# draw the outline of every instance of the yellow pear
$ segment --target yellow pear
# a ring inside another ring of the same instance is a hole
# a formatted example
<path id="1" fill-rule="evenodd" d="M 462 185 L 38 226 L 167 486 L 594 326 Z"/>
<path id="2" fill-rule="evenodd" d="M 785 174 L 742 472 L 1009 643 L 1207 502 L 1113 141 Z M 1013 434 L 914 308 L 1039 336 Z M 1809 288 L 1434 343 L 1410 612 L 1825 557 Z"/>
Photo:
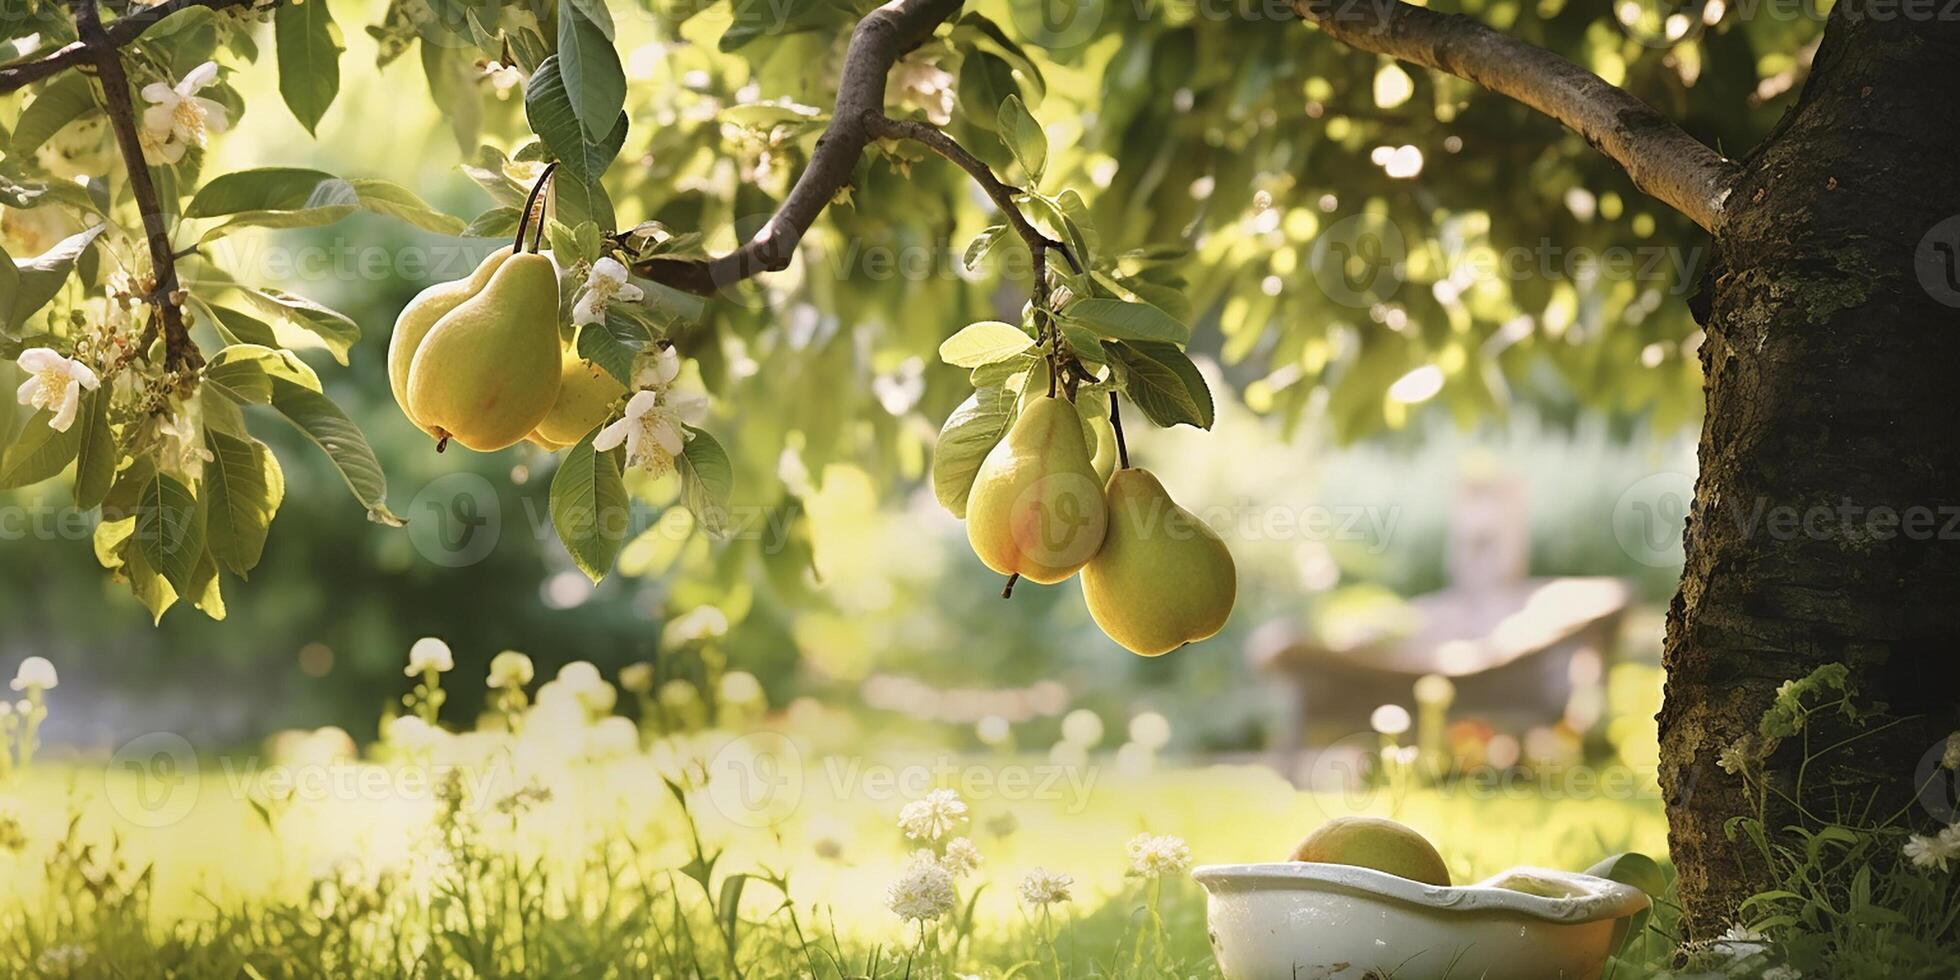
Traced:
<path id="1" fill-rule="evenodd" d="M 563 353 L 558 334 L 558 280 L 552 260 L 539 254 L 519 254 L 505 260 L 482 290 L 436 321 L 412 358 L 408 387 L 409 416 L 441 440 L 454 439 L 470 449 L 487 452 L 505 448 L 525 438 L 546 417 L 559 393 Z"/>
<path id="2" fill-rule="evenodd" d="M 1105 483 L 1114 471 L 1119 454 L 1112 426 L 1106 416 L 1084 416 L 1085 441 L 1091 445 L 1092 463 L 1100 483 Z M 1018 401 L 1018 411 L 1024 411 L 1038 400 L 1047 397 L 1050 371 L 1046 359 L 1038 361 L 1029 371 Z"/>
<path id="3" fill-rule="evenodd" d="M 1452 880 L 1447 866 L 1432 844 L 1417 832 L 1397 822 L 1375 817 L 1349 816 L 1330 820 L 1312 833 L 1297 846 L 1291 860 L 1362 867 L 1433 885 L 1449 886 Z"/>
<path id="4" fill-rule="evenodd" d="M 1025 407 L 1005 437 L 988 454 L 977 471 L 967 507 L 967 536 L 976 554 L 991 569 L 1048 585 L 1065 580 L 1091 559 L 1101 545 L 1107 525 L 1106 507 L 1077 410 L 1066 399 L 1041 397 Z"/>
<path id="5" fill-rule="evenodd" d="M 1098 417 L 1089 420 L 1090 428 L 1095 432 L 1095 442 L 1092 459 L 1092 465 L 1100 482 L 1106 484 L 1112 475 L 1118 462 L 1119 452 L 1112 425 L 1106 417 Z"/>
<path id="6" fill-rule="evenodd" d="M 408 408 L 408 379 L 413 356 L 423 340 L 438 320 L 484 288 L 496 271 L 513 252 L 509 245 L 486 257 L 468 278 L 432 285 L 420 292 L 400 312 L 390 339 L 387 364 L 391 389 L 397 403 L 413 422 L 416 418 Z"/>
<path id="7" fill-rule="evenodd" d="M 624 387 L 607 371 L 595 364 L 588 363 L 574 352 L 567 349 L 562 363 L 559 393 L 550 410 L 532 434 L 533 441 L 554 450 L 578 443 L 586 434 L 606 420 L 612 406 L 625 392 Z"/>
<path id="8" fill-rule="evenodd" d="M 1177 505 L 1152 473 L 1137 467 L 1117 470 L 1107 484 L 1109 527 L 1100 552 L 1083 568 L 1082 586 L 1087 606 L 1096 624 L 1116 642 L 1139 655 L 1156 656 L 1218 633 L 1229 617 L 1236 598 L 1236 573 L 1233 559 L 1219 535 L 1195 516 Z"/>

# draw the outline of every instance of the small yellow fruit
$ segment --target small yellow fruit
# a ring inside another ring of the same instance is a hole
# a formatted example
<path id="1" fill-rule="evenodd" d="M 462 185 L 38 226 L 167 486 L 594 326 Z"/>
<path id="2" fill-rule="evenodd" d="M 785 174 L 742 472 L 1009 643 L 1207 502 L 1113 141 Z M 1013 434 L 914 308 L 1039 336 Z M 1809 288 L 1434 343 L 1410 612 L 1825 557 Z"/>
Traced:
<path id="1" fill-rule="evenodd" d="M 992 570 L 1051 585 L 1069 578 L 1096 554 L 1107 527 L 1107 510 L 1083 432 L 1081 416 L 1066 399 L 1041 397 L 1025 408 L 1008 433 L 987 455 L 976 474 L 967 509 L 967 536 L 977 556 Z"/>
<path id="2" fill-rule="evenodd" d="M 568 350 L 564 355 L 559 393 L 550 410 L 534 431 L 533 440 L 562 447 L 575 444 L 607 419 L 613 404 L 625 393 L 624 387 L 599 365 L 587 363 L 574 352 Z"/>
<path id="3" fill-rule="evenodd" d="M 508 245 L 486 257 L 468 278 L 427 286 L 401 310 L 391 335 L 387 363 L 391 390 L 398 405 L 412 421 L 417 421 L 408 407 L 408 378 L 414 354 L 438 320 L 484 288 L 501 265 L 512 253 L 512 248 Z"/>
<path id="4" fill-rule="evenodd" d="M 1417 832 L 1395 821 L 1372 817 L 1349 816 L 1330 820 L 1304 839 L 1295 850 L 1290 860 L 1362 867 L 1433 885 L 1450 886 L 1451 879 L 1447 866 L 1432 844 Z"/>
<path id="5" fill-rule="evenodd" d="M 1216 634 L 1228 620 L 1236 599 L 1236 569 L 1228 549 L 1216 533 L 1194 515 L 1175 504 L 1156 477 L 1139 467 L 1117 470 L 1107 483 L 1108 529 L 1101 550 L 1082 570 L 1083 595 L 1093 620 L 1110 638 L 1138 655 L 1157 656 Z"/>
<path id="6" fill-rule="evenodd" d="M 408 414 L 440 440 L 453 439 L 471 449 L 487 452 L 505 448 L 525 438 L 544 420 L 558 396 L 563 355 L 558 333 L 558 279 L 552 260 L 539 254 L 519 254 L 505 261 L 484 288 L 438 320 L 414 354 L 408 376 Z"/>

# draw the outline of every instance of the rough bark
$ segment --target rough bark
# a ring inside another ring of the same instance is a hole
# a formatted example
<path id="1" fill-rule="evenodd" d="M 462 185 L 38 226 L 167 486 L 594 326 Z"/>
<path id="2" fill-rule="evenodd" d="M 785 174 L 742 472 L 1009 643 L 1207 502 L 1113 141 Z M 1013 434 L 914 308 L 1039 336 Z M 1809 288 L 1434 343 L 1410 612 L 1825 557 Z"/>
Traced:
<path id="1" fill-rule="evenodd" d="M 1740 780 L 1717 767 L 1721 750 L 1754 733 L 1779 684 L 1833 661 L 1847 664 L 1865 699 L 1887 705 L 1876 724 L 1897 724 L 1810 769 L 1799 792 L 1793 775 L 1804 746 L 1788 739 L 1768 762 L 1769 778 L 1818 816 L 1861 811 L 1873 800 L 1880 815 L 1907 807 L 1922 760 L 1960 721 L 1960 394 L 1960 312 L 1920 281 L 1934 239 L 1960 243 L 1960 230 L 1935 228 L 1960 211 L 1960 23 L 1871 16 L 1872 4 L 1838 5 L 1798 103 L 1742 168 L 1696 309 L 1708 336 L 1701 349 L 1707 399 L 1696 498 L 1688 523 L 1684 577 L 1668 617 L 1666 703 L 1661 714 L 1662 778 L 1688 934 L 1702 938 L 1727 927 L 1742 899 L 1770 885 L 1746 843 L 1728 840 L 1723 823 L 1751 810 Z M 1771 806 L 1767 823 L 1773 833 L 1800 818 L 1789 806 Z M 1931 515 L 1919 526 L 1884 520 L 1880 506 L 1900 515 Z"/>

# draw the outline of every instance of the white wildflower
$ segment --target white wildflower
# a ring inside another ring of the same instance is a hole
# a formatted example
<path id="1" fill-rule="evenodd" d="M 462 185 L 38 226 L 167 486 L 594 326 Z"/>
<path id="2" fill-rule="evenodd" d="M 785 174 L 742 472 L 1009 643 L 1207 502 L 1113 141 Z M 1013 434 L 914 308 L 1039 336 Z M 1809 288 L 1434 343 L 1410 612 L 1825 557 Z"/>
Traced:
<path id="1" fill-rule="evenodd" d="M 205 146 L 207 134 L 223 134 L 230 126 L 224 105 L 196 94 L 216 82 L 218 67 L 214 62 L 206 62 L 193 70 L 174 86 L 159 82 L 146 85 L 141 92 L 144 99 L 153 104 L 143 114 L 146 157 L 153 145 L 157 156 L 151 162 L 175 163 L 182 158 L 188 148 Z"/>
<path id="2" fill-rule="evenodd" d="M 1155 712 L 1143 712 L 1133 718 L 1128 727 L 1130 741 L 1152 752 L 1162 749 L 1169 744 L 1171 736 L 1171 727 L 1169 721 L 1162 714 Z"/>
<path id="3" fill-rule="evenodd" d="M 1127 842 L 1127 850 L 1133 871 L 1142 877 L 1157 878 L 1180 875 L 1190 866 L 1192 858 L 1188 845 L 1180 838 L 1168 835 L 1159 836 L 1143 833 Z"/>
<path id="4" fill-rule="evenodd" d="M 433 637 L 423 637 L 413 644 L 409 653 L 409 660 L 404 672 L 405 676 L 418 677 L 431 671 L 438 672 L 446 672 L 452 670 L 454 666 L 452 651 L 443 640 Z"/>
<path id="5" fill-rule="evenodd" d="M 526 76 L 520 68 L 493 61 L 486 63 L 483 76 L 488 79 L 492 86 L 495 94 L 500 100 L 507 100 L 516 89 L 526 81 Z"/>
<path id="6" fill-rule="evenodd" d="M 492 688 L 521 688 L 529 684 L 535 676 L 535 669 L 532 660 L 525 654 L 512 650 L 507 650 L 495 655 L 489 666 L 489 676 L 485 686 Z"/>
<path id="7" fill-rule="evenodd" d="M 11 689 L 15 691 L 28 691 L 32 690 L 47 691 L 57 687 L 58 679 L 55 669 L 50 661 L 41 656 L 30 656 L 23 660 L 17 669 L 16 675 L 11 682 Z"/>
<path id="8" fill-rule="evenodd" d="M 385 737 L 389 744 L 408 752 L 422 752 L 433 748 L 441 741 L 444 731 L 415 715 L 403 715 L 395 718 L 388 724 Z"/>
<path id="9" fill-rule="evenodd" d="M 922 799 L 908 803 L 901 809 L 898 824 L 908 838 L 916 840 L 937 841 L 951 831 L 956 824 L 967 819 L 968 808 L 955 791 L 948 789 L 937 789 L 930 792 Z"/>
<path id="10" fill-rule="evenodd" d="M 609 714 L 617 703 L 617 693 L 614 687 L 604 680 L 595 666 L 587 661 L 574 661 L 564 665 L 557 674 L 555 683 L 559 685 L 593 715 Z"/>
<path id="11" fill-rule="evenodd" d="M 1022 903 L 1033 906 L 1042 906 L 1071 901 L 1069 890 L 1074 883 L 1072 876 L 1064 873 L 1051 872 L 1041 868 L 1035 868 L 1025 875 L 1019 885 L 1019 892 Z"/>
<path id="12" fill-rule="evenodd" d="M 628 282 L 628 270 L 618 261 L 610 257 L 601 257 L 592 267 L 585 284 L 585 290 L 574 305 L 573 318 L 575 323 L 582 326 L 603 321 L 608 304 L 615 299 L 628 302 L 638 301 L 644 297 L 643 289 Z"/>
<path id="13" fill-rule="evenodd" d="M 956 878 L 963 878 L 978 871 L 983 859 L 976 845 L 967 837 L 957 837 L 948 842 L 940 861 L 941 866 Z"/>
<path id="14" fill-rule="evenodd" d="M 635 370 L 632 378 L 635 389 L 666 389 L 678 377 L 681 367 L 680 355 L 674 346 L 669 344 L 660 348 Z"/>
<path id="15" fill-rule="evenodd" d="M 1076 709 L 1065 716 L 1062 723 L 1061 730 L 1064 742 L 1086 748 L 1092 748 L 1100 742 L 1104 735 L 1104 725 L 1100 717 L 1094 712 L 1088 709 Z"/>
<path id="16" fill-rule="evenodd" d="M 902 919 L 921 922 L 935 920 L 952 911 L 957 901 L 953 876 L 935 861 L 915 859 L 908 863 L 897 880 L 890 887 L 887 893 L 887 907 Z"/>
<path id="17" fill-rule="evenodd" d="M 79 360 L 63 356 L 50 348 L 36 347 L 24 350 L 17 360 L 18 367 L 29 376 L 18 388 L 17 399 L 20 404 L 51 412 L 53 416 L 48 423 L 53 430 L 67 432 L 77 416 L 81 389 L 96 390 L 101 382 L 95 372 Z"/>
<path id="18" fill-rule="evenodd" d="M 723 675 L 718 686 L 719 697 L 722 703 L 730 705 L 755 705 L 764 704 L 766 699 L 764 690 L 760 682 L 753 674 L 743 671 L 732 671 Z"/>
<path id="19" fill-rule="evenodd" d="M 623 417 L 602 429 L 594 439 L 592 448 L 603 453 L 625 444 L 629 465 L 637 466 L 656 477 L 672 472 L 675 460 L 685 449 L 686 436 L 679 415 L 674 408 L 663 403 L 659 393 L 651 390 L 637 392 L 628 402 Z"/>
<path id="20" fill-rule="evenodd" d="M 1937 868 L 1941 872 L 1948 871 L 1953 860 L 1960 857 L 1960 824 L 1946 828 L 1934 836 L 1911 835 L 1903 848 L 1904 855 L 1914 866 L 1925 869 Z"/>

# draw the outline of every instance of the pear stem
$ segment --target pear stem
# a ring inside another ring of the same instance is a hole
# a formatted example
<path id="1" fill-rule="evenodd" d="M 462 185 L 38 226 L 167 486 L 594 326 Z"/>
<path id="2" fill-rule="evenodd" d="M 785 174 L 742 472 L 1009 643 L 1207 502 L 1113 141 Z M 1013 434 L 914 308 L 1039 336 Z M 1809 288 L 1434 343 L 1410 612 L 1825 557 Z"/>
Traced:
<path id="1" fill-rule="evenodd" d="M 1117 446 L 1120 468 L 1126 469 L 1131 468 L 1120 413 L 1119 399 L 1116 390 L 1109 391 L 1111 422 Z"/>
<path id="2" fill-rule="evenodd" d="M 524 240 L 526 232 L 530 229 L 534 208 L 537 212 L 537 229 L 533 241 L 533 252 L 540 251 L 544 227 L 544 216 L 541 209 L 537 207 L 541 193 L 555 172 L 559 164 L 555 161 L 546 166 L 531 190 L 521 214 L 513 249 L 513 253 L 522 253 L 524 249 Z"/>
<path id="3" fill-rule="evenodd" d="M 1013 573 L 1008 577 L 1000 595 L 1002 599 L 1011 599 L 1013 590 L 1020 577 L 1018 573 Z"/>

